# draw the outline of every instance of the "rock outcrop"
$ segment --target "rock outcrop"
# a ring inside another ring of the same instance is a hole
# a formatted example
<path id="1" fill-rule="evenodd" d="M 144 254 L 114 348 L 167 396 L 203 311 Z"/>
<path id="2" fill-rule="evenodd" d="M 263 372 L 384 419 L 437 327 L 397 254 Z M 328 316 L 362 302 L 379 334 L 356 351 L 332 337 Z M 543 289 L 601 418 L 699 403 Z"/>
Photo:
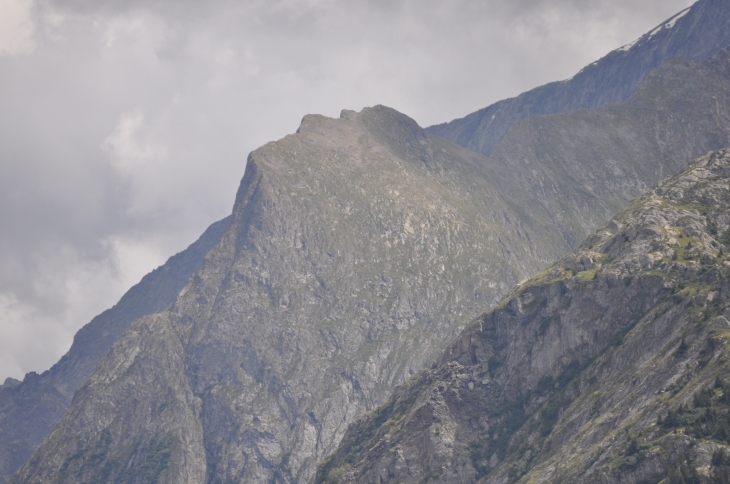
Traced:
<path id="1" fill-rule="evenodd" d="M 536 116 L 564 113 L 580 109 L 587 109 L 627 100 L 635 91 L 649 72 L 675 56 L 694 62 L 702 62 L 730 44 L 730 6 L 726 0 L 699 0 L 690 8 L 675 15 L 630 44 L 615 50 L 583 69 L 571 79 L 547 84 L 522 94 L 517 97 L 501 101 L 459 119 L 427 128 L 428 132 L 442 136 L 468 148 L 489 156 L 516 121 Z"/>
<path id="2" fill-rule="evenodd" d="M 383 405 L 352 423 L 336 453 L 321 466 L 316 482 L 364 483 L 417 482 L 470 483 L 552 483 L 727 482 L 730 444 L 730 260 L 730 150 L 709 153 L 631 204 L 572 253 L 507 296 L 495 308 L 475 319 L 431 367 L 402 384 Z"/>
<path id="3" fill-rule="evenodd" d="M 127 292 L 115 306 L 96 317 L 76 334 L 72 347 L 66 355 L 50 369 L 40 375 L 34 372 L 27 374 L 23 381 L 8 379 L 0 388 L 0 483 L 5 482 L 30 456 L 35 448 L 50 432 L 69 406 L 75 393 L 94 369 L 112 345 L 126 330 L 133 321 L 145 315 L 157 313 L 163 310 L 173 302 L 192 274 L 200 265 L 205 255 L 219 240 L 230 219 L 226 218 L 211 225 L 197 241 L 180 253 L 169 258 L 167 262 L 147 275 Z"/>
<path id="4" fill-rule="evenodd" d="M 522 208 L 525 198 L 503 166 L 492 166 L 480 155 L 426 133 L 408 117 L 380 105 L 360 112 L 344 111 L 340 119 L 306 115 L 297 133 L 252 152 L 228 228 L 171 307 L 157 315 L 141 318 L 119 339 L 76 395 L 71 406 L 57 426 L 10 482 L 139 482 L 153 475 L 158 482 L 308 482 L 321 458 L 334 451 L 348 423 L 386 398 L 393 388 L 434 358 L 474 315 L 518 281 L 536 272 L 568 249 L 566 243 L 537 207 L 529 213 Z"/>

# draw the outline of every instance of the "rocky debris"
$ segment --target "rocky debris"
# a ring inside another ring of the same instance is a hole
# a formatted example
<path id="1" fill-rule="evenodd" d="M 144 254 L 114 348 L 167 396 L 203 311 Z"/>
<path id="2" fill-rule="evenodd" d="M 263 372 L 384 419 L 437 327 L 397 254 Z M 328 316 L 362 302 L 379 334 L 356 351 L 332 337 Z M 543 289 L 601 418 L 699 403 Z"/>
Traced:
<path id="1" fill-rule="evenodd" d="M 384 404 L 351 424 L 337 451 L 321 465 L 315 482 L 367 483 L 410 482 L 478 483 L 552 482 L 725 482 L 730 468 L 730 395 L 728 339 L 730 334 L 730 150 L 709 153 L 628 206 L 576 250 L 508 295 L 492 310 L 475 319 L 431 367 L 402 384 Z"/>
<path id="2" fill-rule="evenodd" d="M 124 481 L 132 476 L 155 476 L 158 482 L 307 482 L 313 477 L 317 462 L 335 449 L 349 421 L 375 407 L 398 385 L 438 355 L 480 307 L 491 304 L 518 281 L 534 273 L 568 249 L 557 229 L 543 223 L 544 213 L 520 209 L 525 199 L 504 166 L 486 167 L 484 157 L 424 132 L 412 119 L 380 105 L 357 113 L 345 111 L 339 120 L 308 114 L 296 133 L 252 152 L 227 230 L 168 310 L 137 320 L 117 342 L 76 395 L 69 411 L 10 482 L 69 482 Z"/>
<path id="3" fill-rule="evenodd" d="M 169 258 L 165 264 L 148 274 L 125 294 L 115 306 L 99 315 L 77 332 L 71 349 L 49 370 L 39 375 L 35 372 L 28 373 L 22 382 L 8 378 L 0 388 L 0 483 L 4 483 L 30 456 L 35 448 L 51 431 L 71 403 L 73 396 L 113 344 L 126 330 L 133 321 L 145 315 L 156 313 L 163 310 L 172 303 L 191 275 L 200 265 L 207 252 L 218 242 L 229 221 L 227 218 L 211 225 L 200 238 L 185 250 Z"/>

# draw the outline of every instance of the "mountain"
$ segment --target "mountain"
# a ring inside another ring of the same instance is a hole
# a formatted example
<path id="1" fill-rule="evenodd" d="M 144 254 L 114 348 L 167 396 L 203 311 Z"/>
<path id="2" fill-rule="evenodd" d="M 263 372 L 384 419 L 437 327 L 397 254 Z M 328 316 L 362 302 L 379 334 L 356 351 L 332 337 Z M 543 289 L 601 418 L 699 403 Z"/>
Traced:
<path id="1" fill-rule="evenodd" d="M 8 378 L 0 388 L 0 482 L 4 482 L 28 459 L 35 448 L 50 432 L 70 404 L 73 396 L 112 345 L 126 330 L 133 321 L 143 316 L 161 311 L 174 301 L 177 294 L 187 282 L 190 276 L 200 265 L 205 255 L 218 241 L 230 219 L 226 218 L 210 226 L 198 240 L 182 252 L 169 258 L 167 262 L 147 275 L 127 292 L 115 306 L 96 317 L 76 334 L 71 348 L 67 354 L 49 370 L 39 375 L 34 372 L 27 374 L 22 382 Z"/>
<path id="2" fill-rule="evenodd" d="M 252 154 L 237 200 L 230 228 L 169 310 L 134 324 L 79 392 L 69 412 L 17 477 L 16 482 L 42 482 L 51 476 L 82 482 L 102 474 L 108 482 L 139 474 L 157 461 L 159 474 L 172 482 L 193 475 L 211 482 L 242 479 L 254 482 L 274 479 L 305 482 L 313 476 L 316 461 L 334 450 L 348 422 L 386 399 L 392 388 L 431 360 L 461 330 L 463 319 L 496 301 L 508 288 L 561 256 L 630 200 L 701 153 L 730 143 L 730 51 L 725 48 L 701 64 L 675 58 L 651 72 L 628 101 L 592 109 L 527 119 L 516 123 L 491 157 L 483 157 L 423 131 L 410 119 L 383 106 L 344 114 L 339 120 L 307 115 L 298 133 L 263 147 Z M 149 343 L 138 373 L 117 374 L 114 369 L 143 343 Z M 166 351 L 139 335 L 152 324 L 165 338 Z M 175 408 L 188 418 L 172 421 L 152 408 Z M 81 417 L 96 408 L 108 410 L 91 425 Z M 103 459 L 91 450 L 111 439 Z M 140 413 L 119 412 L 136 406 Z"/>
<path id="3" fill-rule="evenodd" d="M 660 65 L 653 69 L 618 67 L 608 79 L 617 86 L 641 71 L 626 100 L 593 108 L 516 120 L 487 158 L 423 131 L 410 118 L 380 106 L 357 113 L 345 111 L 339 120 L 307 115 L 298 133 L 255 151 L 250 160 L 229 227 L 223 221 L 196 259 L 167 283 L 162 280 L 130 297 L 118 325 L 115 316 L 97 321 L 93 330 L 106 338 L 80 335 L 68 356 L 43 376 L 29 375 L 23 384 L 10 380 L 0 387 L 0 477 L 11 474 L 50 432 L 80 387 L 70 411 L 16 479 L 32 481 L 42 475 L 82 482 L 100 474 L 109 482 L 150 473 L 171 480 L 202 473 L 211 483 L 228 479 L 302 481 L 312 478 L 316 461 L 333 450 L 349 421 L 387 399 L 393 386 L 428 364 L 458 333 L 465 320 L 502 296 L 513 285 L 567 252 L 631 200 L 705 151 L 730 145 L 730 50 L 726 49 L 722 2 L 701 1 L 624 52 L 648 52 L 637 65 Z M 113 367 L 148 342 L 147 351 L 129 373 L 117 374 Z M 81 418 L 97 406 L 109 412 L 90 425 Z M 170 406 L 188 417 L 173 421 L 162 410 Z M 692 60 L 664 57 L 670 46 Z M 152 326 L 161 333 L 150 340 L 139 332 Z M 160 315 L 141 320 L 126 331 L 133 319 L 162 311 Z M 121 438 L 123 425 L 137 430 Z M 101 360 L 114 341 L 119 347 Z M 583 87 L 571 84 L 578 98 Z M 142 294 L 146 302 L 135 307 Z"/>
<path id="4" fill-rule="evenodd" d="M 385 403 L 351 424 L 336 453 L 321 466 L 316 482 L 365 483 L 413 482 L 478 483 L 616 483 L 728 482 L 730 441 L 730 217 L 730 150 L 709 153 L 628 206 L 569 255 L 512 292 L 493 309 L 474 319 L 431 367 L 403 383 Z"/>
<path id="5" fill-rule="evenodd" d="M 518 97 L 500 101 L 460 119 L 427 128 L 428 132 L 444 137 L 468 148 L 489 156 L 516 121 L 535 116 L 564 113 L 580 109 L 593 108 L 612 103 L 625 101 L 633 94 L 649 72 L 675 56 L 695 62 L 702 62 L 730 44 L 730 4 L 725 0 L 700 0 L 691 7 L 675 15 L 632 43 L 611 52 L 601 59 L 586 67 L 570 79 L 547 84 L 522 94 Z"/>
<path id="6" fill-rule="evenodd" d="M 434 358 L 482 306 L 489 305 L 515 283 L 542 268 L 567 250 L 565 242 L 538 207 L 529 214 L 510 174 L 500 165 L 492 166 L 483 156 L 424 132 L 411 118 L 379 105 L 358 113 L 344 110 L 339 120 L 308 114 L 296 133 L 252 152 L 237 195 L 232 218 L 220 240 L 168 310 L 135 321 L 80 388 L 63 418 L 10 482 L 288 482 L 306 482 L 313 476 L 317 461 L 334 450 L 348 423 L 386 398 L 393 388 Z"/>
<path id="7" fill-rule="evenodd" d="M 520 182 L 522 192 L 532 194 L 572 247 L 605 222 L 623 206 L 665 177 L 682 169 L 693 159 L 711 150 L 720 149 L 730 145 L 730 46 L 699 64 L 677 58 L 666 62 L 647 76 L 631 98 L 624 102 L 563 114 L 534 117 L 516 122 L 490 157 L 491 163 L 506 166 Z"/>

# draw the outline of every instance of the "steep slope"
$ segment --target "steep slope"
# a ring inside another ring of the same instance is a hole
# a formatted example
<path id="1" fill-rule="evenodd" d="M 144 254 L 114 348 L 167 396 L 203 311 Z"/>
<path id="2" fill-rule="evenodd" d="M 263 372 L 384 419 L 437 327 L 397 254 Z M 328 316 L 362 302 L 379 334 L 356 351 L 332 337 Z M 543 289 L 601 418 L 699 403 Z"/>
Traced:
<path id="1" fill-rule="evenodd" d="M 76 334 L 71 348 L 67 354 L 49 370 L 39 375 L 34 372 L 29 373 L 22 382 L 9 379 L 0 388 L 0 482 L 4 482 L 28 459 L 35 448 L 49 433 L 71 403 L 72 397 L 112 345 L 126 330 L 133 321 L 143 316 L 161 311 L 171 304 L 189 279 L 191 274 L 200 266 L 205 255 L 219 240 L 230 219 L 226 218 L 211 225 L 197 241 L 146 276 L 126 293 L 115 306 L 96 317 Z"/>
<path id="2" fill-rule="evenodd" d="M 592 108 L 628 99 L 650 71 L 674 56 L 697 62 L 703 61 L 730 44 L 730 4 L 725 0 L 700 0 L 689 9 L 679 13 L 661 24 L 633 43 L 613 51 L 598 61 L 586 67 L 569 80 L 550 83 L 527 92 L 515 98 L 503 100 L 460 119 L 427 128 L 428 132 L 444 137 L 475 151 L 489 156 L 516 121 L 534 116 L 563 113 L 579 109 Z"/>
<path id="3" fill-rule="evenodd" d="M 321 467 L 316 482 L 368 483 L 411 482 L 549 483 L 654 482 L 727 482 L 730 444 L 730 260 L 730 150 L 709 153 L 629 206 L 572 253 L 510 294 L 495 308 L 475 319 L 430 368 L 401 385 L 385 404 L 351 424 L 337 452 Z"/>
<path id="4" fill-rule="evenodd" d="M 428 135 L 409 118 L 380 105 L 357 113 L 345 110 L 339 120 L 306 115 L 298 132 L 252 152 L 235 204 L 232 222 L 219 242 L 168 311 L 136 321 L 112 349 L 77 394 L 67 414 L 10 482 L 147 482 L 153 475 L 158 482 L 307 482 L 313 475 L 317 461 L 334 450 L 349 422 L 384 399 L 395 386 L 436 356 L 461 328 L 461 321 L 567 250 L 566 243 L 538 207 L 528 215 L 524 205 L 529 196 L 520 193 L 505 168 L 439 137 Z"/>
<path id="5" fill-rule="evenodd" d="M 730 46 L 700 64 L 675 58 L 650 73 L 632 97 L 625 102 L 558 115 L 538 116 L 515 123 L 505 138 L 492 153 L 492 162 L 507 166 L 518 178 L 524 192 L 533 194 L 572 246 L 582 240 L 626 204 L 667 175 L 678 172 L 692 160 L 708 151 L 730 145 Z"/>

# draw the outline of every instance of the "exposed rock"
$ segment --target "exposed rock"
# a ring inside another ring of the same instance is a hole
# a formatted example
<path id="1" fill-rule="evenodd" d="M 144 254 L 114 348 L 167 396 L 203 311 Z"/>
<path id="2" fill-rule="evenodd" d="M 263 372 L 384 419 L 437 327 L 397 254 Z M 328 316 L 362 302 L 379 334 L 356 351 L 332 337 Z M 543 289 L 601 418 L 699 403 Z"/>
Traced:
<path id="1" fill-rule="evenodd" d="M 707 154 L 620 212 L 610 224 L 587 239 L 581 247 L 507 296 L 497 307 L 474 320 L 432 366 L 401 385 L 389 400 L 351 425 L 336 453 L 322 465 L 316 482 L 372 483 L 437 481 L 447 483 L 568 482 L 655 482 L 679 472 L 718 477 L 729 471 L 720 451 L 729 449 L 730 400 L 728 339 L 730 335 L 730 265 L 727 260 L 730 247 L 730 150 Z M 581 271 L 573 269 L 590 258 L 596 267 Z M 467 385 L 468 375 L 484 378 L 481 385 Z M 699 260 L 689 248 L 696 248 L 708 257 Z M 695 237 L 686 233 L 687 225 L 697 229 Z M 680 188 L 683 198 L 667 198 Z"/>
<path id="2" fill-rule="evenodd" d="M 200 424 L 206 428 L 234 425 L 240 442 L 218 444 L 228 438 L 213 434 L 205 444 L 209 479 L 246 474 L 246 479 L 302 479 L 312 474 L 314 460 L 330 451 L 354 414 L 380 403 L 393 385 L 415 371 L 458 332 L 464 318 L 499 298 L 507 289 L 567 251 L 631 199 L 697 155 L 730 143 L 728 52 L 719 52 L 728 40 L 726 1 L 701 0 L 688 12 L 626 50 L 613 52 L 566 83 L 555 83 L 483 111 L 478 124 L 496 114 L 497 121 L 478 142 L 492 158 L 478 157 L 422 132 L 411 120 L 378 107 L 365 116 L 345 110 L 339 123 L 320 116 L 305 116 L 299 134 L 258 150 L 253 159 L 251 184 L 264 180 L 261 190 L 238 194 L 237 207 L 248 206 L 232 233 L 219 269 L 229 274 L 218 281 L 192 279 L 186 301 L 196 298 L 210 313 L 165 313 L 176 329 L 186 317 L 199 328 L 218 317 L 257 322 L 244 332 L 208 331 L 220 338 L 246 337 L 223 350 L 198 350 L 197 342 L 182 341 L 189 378 L 208 363 L 217 368 L 232 364 L 226 354 L 244 349 L 243 369 L 259 386 L 249 399 L 230 396 L 253 384 L 235 375 L 229 397 L 214 397 L 199 386 L 224 374 L 223 370 L 208 370 L 191 385 L 192 392 L 209 404 Z M 134 318 L 167 308 L 207 252 L 205 248 L 193 264 L 154 290 L 143 289 L 110 312 L 127 315 L 118 320 L 108 314 L 80 332 L 71 353 L 44 375 L 29 374 L 18 388 L 0 391 L 0 481 L 21 464 L 62 415 L 75 391 Z M 305 336 L 322 347 L 310 359 L 337 357 L 321 376 L 318 364 L 311 363 L 301 378 L 330 378 L 313 392 L 303 380 L 297 386 L 302 404 L 286 393 L 290 378 L 302 369 L 299 325 L 320 319 L 317 336 Z M 635 273 L 673 256 L 676 246 L 623 262 L 619 269 Z M 593 252 L 563 263 L 566 269 L 584 272 L 601 267 L 600 253 Z M 347 395 L 325 410 L 311 402 L 335 390 Z M 629 98 L 627 102 L 568 114 L 520 119 L 537 114 L 563 112 Z M 685 251 L 700 265 L 714 256 L 706 247 L 693 247 Z M 625 232 L 630 241 L 659 237 L 652 225 L 646 233 Z M 686 187 L 675 185 L 664 195 L 667 200 L 682 200 Z M 138 456 L 161 441 L 140 437 Z M 684 276 L 696 273 L 695 265 L 682 262 L 674 267 Z M 480 374 L 471 381 L 476 389 L 492 380 Z M 246 423 L 234 416 L 239 406 L 249 412 Z M 690 224 L 683 229 L 690 236 L 699 229 Z M 689 59 L 664 62 L 674 54 Z M 618 240 L 612 248 L 620 253 L 624 243 Z M 619 279 L 619 273 L 608 271 L 604 277 Z M 174 401 L 188 402 L 184 391 Z M 138 459 L 131 467 L 151 465 Z"/>
<path id="3" fill-rule="evenodd" d="M 516 201 L 524 198 L 503 166 L 485 167 L 484 157 L 424 132 L 413 120 L 381 105 L 334 119 L 313 115 L 305 116 L 297 133 L 252 152 L 237 198 L 229 228 L 170 308 L 159 315 L 142 318 L 130 327 L 79 391 L 67 414 L 11 482 L 92 482 L 101 475 L 107 483 L 154 471 L 160 482 L 307 482 L 313 476 L 317 461 L 334 450 L 349 422 L 385 399 L 392 389 L 436 356 L 482 305 L 489 305 L 515 283 L 540 269 L 568 248 L 557 229 L 544 223 L 539 209 L 529 214 Z"/>
<path id="4" fill-rule="evenodd" d="M 676 58 L 651 72 L 629 100 L 595 109 L 577 111 L 566 114 L 534 117 L 515 123 L 489 159 L 491 163 L 509 167 L 524 193 L 532 194 L 571 246 L 575 246 L 630 201 L 639 196 L 666 176 L 678 172 L 692 160 L 711 150 L 720 149 L 730 145 L 730 48 L 726 48 L 700 65 Z M 682 187 L 669 197 L 682 197 Z"/>
<path id="5" fill-rule="evenodd" d="M 21 384 L 21 381 L 10 377 L 8 377 L 0 387 L 0 392 L 4 389 L 8 388 L 7 389 L 16 387 Z"/>
<path id="6" fill-rule="evenodd" d="M 50 432 L 69 406 L 73 396 L 115 341 L 120 337 L 133 321 L 144 315 L 156 313 L 170 305 L 192 274 L 200 265 L 205 255 L 219 240 L 230 219 L 226 218 L 211 225 L 197 241 L 146 276 L 126 293 L 115 306 L 96 317 L 76 334 L 71 348 L 67 354 L 49 370 L 39 375 L 35 372 L 28 373 L 23 381 L 7 379 L 0 389 L 0 483 L 2 483 L 28 459 L 35 448 Z"/>

